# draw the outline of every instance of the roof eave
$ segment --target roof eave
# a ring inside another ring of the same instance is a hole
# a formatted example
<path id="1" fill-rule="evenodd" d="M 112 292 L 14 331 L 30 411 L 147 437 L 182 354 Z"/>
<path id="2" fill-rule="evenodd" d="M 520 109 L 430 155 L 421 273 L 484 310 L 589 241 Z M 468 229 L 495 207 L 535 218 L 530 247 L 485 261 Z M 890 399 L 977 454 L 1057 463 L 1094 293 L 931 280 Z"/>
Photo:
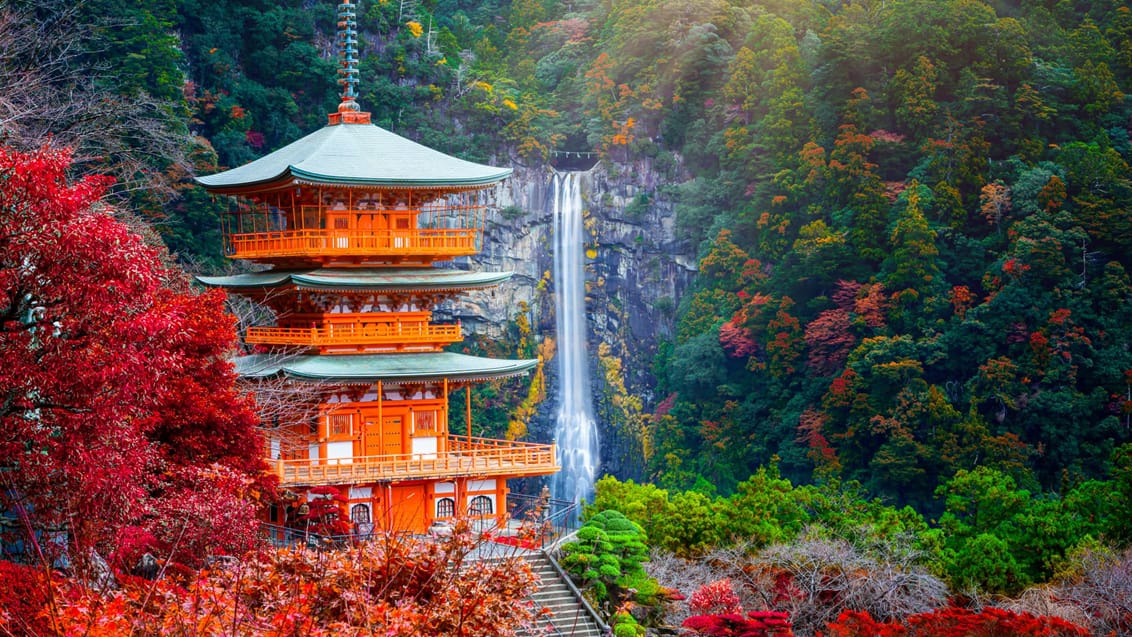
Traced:
<path id="1" fill-rule="evenodd" d="M 513 170 L 507 169 L 497 174 L 480 178 L 433 180 L 384 180 L 361 178 L 328 176 L 292 168 L 288 171 L 267 179 L 236 183 L 211 183 L 200 177 L 194 178 L 194 182 L 215 194 L 236 195 L 286 189 L 296 185 L 361 188 L 445 190 L 463 190 L 481 188 L 491 186 L 511 176 Z"/>
<path id="2" fill-rule="evenodd" d="M 428 180 L 411 180 L 379 179 L 356 177 L 344 177 L 321 174 L 307 171 L 291 166 L 290 173 L 297 183 L 312 185 L 338 185 L 384 187 L 407 188 L 442 189 L 450 187 L 463 188 L 485 186 L 490 186 L 508 177 L 513 173 L 512 169 L 503 169 L 496 173 L 479 177 L 456 179 L 451 178 Z"/>
<path id="3" fill-rule="evenodd" d="M 407 375 L 401 376 L 388 374 L 369 376 L 324 376 L 303 374 L 286 369 L 280 371 L 288 378 L 300 381 L 321 382 L 336 384 L 370 384 L 380 381 L 410 384 L 432 382 L 440 382 L 446 379 L 451 382 L 483 382 L 510 378 L 528 374 L 533 366 L 497 373 L 485 373 L 481 372 L 469 373 L 464 375 L 451 373 L 445 374 Z"/>
<path id="4" fill-rule="evenodd" d="M 491 288 L 500 285 L 513 278 L 514 272 L 501 272 L 492 277 L 471 281 L 458 281 L 432 285 L 420 282 L 402 283 L 360 283 L 353 285 L 342 283 L 303 281 L 300 275 L 289 274 L 275 278 L 267 278 L 261 282 L 246 282 L 235 284 L 224 281 L 230 277 L 197 275 L 193 278 L 206 287 L 222 288 L 233 291 L 246 290 L 262 290 L 284 288 L 290 288 L 323 292 L 352 292 L 372 290 L 385 290 L 403 293 L 429 293 L 458 292 L 466 290 Z"/>

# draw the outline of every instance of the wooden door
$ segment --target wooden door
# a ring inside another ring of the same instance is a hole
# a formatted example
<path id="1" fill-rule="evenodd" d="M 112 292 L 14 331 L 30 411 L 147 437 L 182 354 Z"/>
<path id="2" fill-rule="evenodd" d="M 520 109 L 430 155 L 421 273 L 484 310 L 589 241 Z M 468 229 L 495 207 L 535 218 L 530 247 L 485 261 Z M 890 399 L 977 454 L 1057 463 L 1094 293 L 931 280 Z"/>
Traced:
<path id="1" fill-rule="evenodd" d="M 368 456 L 378 456 L 383 454 L 383 451 L 381 430 L 375 417 L 366 419 L 363 435 L 363 455 Z"/>
<path id="2" fill-rule="evenodd" d="M 396 455 L 408 452 L 403 448 L 404 430 L 404 419 L 403 415 L 386 415 L 383 417 L 382 430 L 382 455 Z"/>
<path id="3" fill-rule="evenodd" d="M 428 526 L 428 508 L 426 500 L 426 485 L 393 486 L 393 504 L 392 513 L 394 529 L 398 531 L 405 531 L 415 533 L 424 533 Z"/>
<path id="4" fill-rule="evenodd" d="M 334 248 L 350 248 L 349 240 L 350 219 L 347 215 L 335 215 L 331 217 L 335 234 Z"/>

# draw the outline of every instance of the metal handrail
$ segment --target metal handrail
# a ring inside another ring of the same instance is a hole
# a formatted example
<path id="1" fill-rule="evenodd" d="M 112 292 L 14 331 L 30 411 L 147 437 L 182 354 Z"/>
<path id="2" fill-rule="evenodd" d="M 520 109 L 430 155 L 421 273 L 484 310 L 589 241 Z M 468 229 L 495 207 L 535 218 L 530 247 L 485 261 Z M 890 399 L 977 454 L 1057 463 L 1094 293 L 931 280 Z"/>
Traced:
<path id="1" fill-rule="evenodd" d="M 557 538 L 576 530 L 577 526 L 576 514 L 579 508 L 577 503 L 571 501 L 551 498 L 546 500 L 541 497 L 518 493 L 512 493 L 508 495 L 508 500 L 516 505 L 510 515 L 512 519 L 523 519 L 535 512 L 541 507 L 545 507 L 537 518 L 529 518 L 531 522 L 551 531 L 550 533 L 544 532 L 540 534 L 540 547 L 546 549 L 548 540 L 557 543 Z"/>
<path id="2" fill-rule="evenodd" d="M 565 572 L 559 564 L 547 550 L 543 549 L 539 551 L 547 558 L 552 567 L 564 581 L 569 589 L 575 596 L 586 611 L 595 622 L 603 633 L 609 630 L 609 626 L 604 622 L 575 585 L 569 574 Z"/>
<path id="3" fill-rule="evenodd" d="M 338 535 L 325 535 L 311 532 L 307 530 L 260 522 L 260 531 L 265 533 L 272 544 L 276 546 L 287 546 L 302 545 L 312 548 L 327 548 L 340 546 L 363 539 L 358 534 Z"/>

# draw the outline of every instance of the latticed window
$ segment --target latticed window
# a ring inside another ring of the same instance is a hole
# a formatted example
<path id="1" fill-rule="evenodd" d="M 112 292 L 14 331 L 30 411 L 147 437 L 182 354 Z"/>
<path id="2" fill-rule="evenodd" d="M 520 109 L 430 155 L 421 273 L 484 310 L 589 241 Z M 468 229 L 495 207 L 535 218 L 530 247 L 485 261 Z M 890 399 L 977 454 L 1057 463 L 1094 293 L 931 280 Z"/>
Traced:
<path id="1" fill-rule="evenodd" d="M 493 514 L 493 502 L 488 496 L 476 496 L 470 501 L 469 508 L 469 515 L 476 516 L 489 515 Z"/>
<path id="2" fill-rule="evenodd" d="M 433 411 L 414 412 L 415 430 L 416 434 L 433 434 L 437 433 L 437 412 Z"/>
<path id="3" fill-rule="evenodd" d="M 368 504 L 356 504 L 351 507 L 350 513 L 352 522 L 357 525 L 369 524 L 371 520 L 370 509 Z"/>
<path id="4" fill-rule="evenodd" d="M 449 518 L 455 516 L 455 500 L 452 498 L 442 498 L 436 501 L 436 518 Z"/>
<path id="5" fill-rule="evenodd" d="M 351 435 L 352 414 L 341 414 L 339 415 L 331 415 L 328 417 L 329 423 L 329 434 L 333 436 Z"/>

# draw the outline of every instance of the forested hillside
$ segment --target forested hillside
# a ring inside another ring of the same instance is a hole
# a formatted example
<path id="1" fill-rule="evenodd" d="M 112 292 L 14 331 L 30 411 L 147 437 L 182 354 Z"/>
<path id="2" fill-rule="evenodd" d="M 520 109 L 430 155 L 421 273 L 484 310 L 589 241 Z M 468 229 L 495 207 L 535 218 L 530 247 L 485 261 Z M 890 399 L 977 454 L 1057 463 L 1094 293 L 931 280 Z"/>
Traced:
<path id="1" fill-rule="evenodd" d="M 610 180 L 646 165 L 664 184 L 635 194 L 630 208 L 674 210 L 677 232 L 700 256 L 694 283 L 675 308 L 675 328 L 649 371 L 656 385 L 631 398 L 651 485 L 604 479 L 587 514 L 591 529 L 566 555 L 595 602 L 624 617 L 617 634 L 640 634 L 622 603 L 672 610 L 674 597 L 642 567 L 645 544 L 680 556 L 672 580 L 705 585 L 684 609 L 719 617 L 743 607 L 721 575 L 750 578 L 735 589 L 774 612 L 756 619 L 773 627 L 787 611 L 801 634 L 914 634 L 883 621 L 970 621 L 939 606 L 986 592 L 1012 594 L 1049 580 L 1048 599 L 1068 600 L 1097 634 L 1132 630 L 1124 601 L 1095 610 L 1127 590 L 1129 527 L 1132 493 L 1132 9 L 1115 0 L 487 0 L 362 0 L 358 3 L 361 61 L 360 105 L 384 128 L 470 160 L 541 168 L 555 150 L 598 152 Z M 50 174 L 19 183 L 109 225 L 95 194 L 120 206 L 106 211 L 169 247 L 179 265 L 196 272 L 230 268 L 220 252 L 219 204 L 192 183 L 192 177 L 245 163 L 320 127 L 337 103 L 333 0 L 15 0 L 0 4 L 0 144 L 11 175 Z M 62 501 L 89 505 L 91 543 L 111 546 L 130 515 L 156 525 L 146 506 L 196 506 L 171 475 L 137 465 L 146 482 L 129 508 L 73 488 L 38 503 L 38 514 L 66 515 Z M 3 270 L 14 281 L 45 286 L 26 264 L 54 272 L 59 237 L 9 187 L 11 227 Z M 74 458 L 60 433 L 40 426 L 51 396 L 38 387 L 20 395 L 48 402 L 5 409 L 15 435 L 3 449 L 21 463 L 34 440 L 68 463 Z M 8 384 L 68 368 L 43 365 L 33 322 L 23 287 L 11 285 L 7 324 L 29 357 Z M 476 413 L 502 428 L 520 403 L 528 418 L 543 392 L 487 386 L 475 399 Z M 473 344 L 499 354 L 542 352 L 523 307 L 503 344 Z M 916 579 L 872 607 L 851 600 L 886 572 Z M 843 589 L 800 591 L 802 562 L 846 578 Z M 58 286 L 60 320 L 110 321 L 87 306 L 70 312 L 75 290 Z M 77 233 L 84 245 L 59 277 L 99 264 L 91 233 Z M 136 444 L 172 454 L 180 437 L 159 429 L 138 434 Z M 144 268 L 185 287 L 162 253 L 145 251 Z M 226 327 L 198 355 L 219 366 Z M 252 531 L 244 500 L 220 512 Z M 255 472 L 253 444 L 239 437 L 240 468 Z M 116 245 L 142 251 L 140 240 L 113 224 Z M 586 566 L 619 551 L 616 576 Z M 110 468 L 98 474 L 98 493 L 120 490 Z M 620 361 L 602 360 L 605 382 L 617 381 Z M 90 373 L 51 381 L 110 378 L 101 362 Z M 149 328 L 133 335 L 148 348 L 161 344 Z M 180 548 L 217 543 L 202 530 Z M 162 370 L 135 356 L 126 369 Z M 831 609 L 874 613 L 839 619 Z M 72 463 L 76 484 L 93 474 Z M 250 427 L 246 405 L 231 413 Z M 117 181 L 77 179 L 106 172 Z M 181 449 L 167 466 L 189 463 Z M 36 480 L 61 485 L 46 469 Z"/>
<path id="2" fill-rule="evenodd" d="M 709 483 L 726 492 L 777 455 L 784 475 L 801 482 L 835 476 L 862 481 L 872 493 L 931 509 L 935 487 L 960 469 L 993 466 L 1027 485 L 1053 490 L 1105 473 L 1114 446 L 1132 438 L 1132 306 L 1128 268 L 1132 253 L 1132 186 L 1129 182 L 1132 12 L 1119 2 L 914 0 L 880 2 L 558 1 L 477 2 L 365 1 L 358 8 L 362 58 L 361 103 L 387 128 L 470 159 L 538 165 L 552 148 L 601 151 L 611 171 L 626 160 L 647 158 L 671 180 L 635 203 L 675 202 L 680 230 L 702 253 L 694 289 L 679 302 L 677 332 L 655 364 L 659 400 L 646 433 L 650 474 L 670 488 Z M 7 139 L 35 142 L 53 127 L 57 139 L 79 146 L 78 166 L 119 175 L 119 191 L 153 222 L 182 260 L 209 270 L 221 266 L 215 204 L 188 182 L 189 175 L 245 162 L 321 125 L 335 103 L 332 2 L 87 1 L 73 8 L 63 2 L 12 3 L 1 34 L 9 108 Z M 77 107 L 60 108 L 62 95 L 85 97 Z M 27 59 L 44 60 L 33 73 Z"/>

